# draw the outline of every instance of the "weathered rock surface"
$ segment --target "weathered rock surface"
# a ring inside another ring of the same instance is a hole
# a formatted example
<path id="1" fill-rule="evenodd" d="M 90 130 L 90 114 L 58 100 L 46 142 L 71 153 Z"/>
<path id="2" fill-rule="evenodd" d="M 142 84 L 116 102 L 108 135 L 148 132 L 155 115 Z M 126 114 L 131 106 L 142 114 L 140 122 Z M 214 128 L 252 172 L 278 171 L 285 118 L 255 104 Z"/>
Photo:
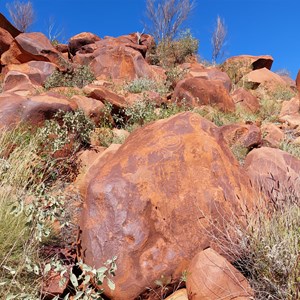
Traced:
<path id="1" fill-rule="evenodd" d="M 236 105 L 236 107 L 239 107 L 245 110 L 249 111 L 253 113 L 257 112 L 259 110 L 260 106 L 258 98 L 253 95 L 248 91 L 243 88 L 237 88 L 231 95 L 231 96 Z"/>
<path id="2" fill-rule="evenodd" d="M 188 275 L 186 284 L 189 297 L 190 300 L 220 300 L 218 299 L 230 300 L 234 299 L 241 300 L 252 300 L 253 292 L 249 284 L 244 276 L 227 261 L 224 257 L 220 256 L 217 252 L 210 248 L 198 253 L 192 260 L 188 269 Z"/>
<path id="3" fill-rule="evenodd" d="M 299 96 L 300 94 L 300 71 L 299 69 L 296 79 L 296 85 L 298 93 Z"/>
<path id="4" fill-rule="evenodd" d="M 226 72 L 234 83 L 238 83 L 243 76 L 252 71 L 260 69 L 265 68 L 269 70 L 271 69 L 273 63 L 273 59 L 270 55 L 259 56 L 243 55 L 239 55 L 241 56 L 236 56 L 228 58 L 222 65 L 222 70 Z"/>
<path id="5" fill-rule="evenodd" d="M 6 51 L 8 50 L 10 46 L 14 39 L 13 38 L 9 32 L 4 29 L 0 27 L 0 56 Z"/>
<path id="6" fill-rule="evenodd" d="M 98 36 L 92 33 L 88 32 L 83 32 L 81 33 L 76 35 L 70 38 L 68 46 L 69 48 L 69 50 L 72 55 L 75 55 L 77 51 L 81 50 L 82 47 L 86 45 L 93 44 L 97 41 L 102 40 Z"/>
<path id="7" fill-rule="evenodd" d="M 60 110 L 69 111 L 77 108 L 76 104 L 71 102 L 63 96 L 57 94 L 51 93 L 47 93 L 42 95 L 34 96 L 29 98 L 20 96 L 13 93 L 2 93 L 0 96 L 0 127 L 17 125 L 20 121 L 31 123 L 29 124 L 38 125 L 42 123 L 47 119 L 53 118 L 51 117 Z"/>
<path id="8" fill-rule="evenodd" d="M 4 79 L 2 88 L 4 92 L 13 92 L 20 95 L 26 96 L 33 92 L 35 88 L 31 81 L 30 82 L 29 76 L 23 73 L 16 71 L 9 71 L 6 75 Z"/>
<path id="9" fill-rule="evenodd" d="M 190 299 L 188 297 L 187 290 L 185 289 L 180 289 L 173 293 L 164 300 L 186 300 Z"/>
<path id="10" fill-rule="evenodd" d="M 224 111 L 234 111 L 235 107 L 234 103 L 228 92 L 220 81 L 212 80 L 207 80 L 202 78 L 198 78 L 189 78 L 181 80 L 176 86 L 172 98 L 173 101 L 179 101 L 185 99 L 186 104 L 195 107 L 205 105 L 210 105 L 215 106 Z"/>
<path id="11" fill-rule="evenodd" d="M 150 124 L 132 133 L 118 150 L 104 160 L 99 160 L 90 167 L 81 190 L 84 201 L 81 226 L 81 240 L 80 251 L 81 257 L 88 264 L 99 268 L 102 263 L 113 256 L 118 254 L 118 270 L 114 279 L 116 286 L 115 291 L 105 290 L 109 299 L 133 299 L 143 292 L 146 286 L 152 286 L 155 280 L 163 275 L 178 278 L 197 252 L 210 246 L 211 240 L 207 235 L 211 223 L 207 220 L 224 220 L 233 218 L 232 211 L 237 216 L 241 216 L 244 203 L 251 206 L 253 195 L 247 179 L 234 158 L 215 125 L 196 114 L 188 112 Z"/>
<path id="12" fill-rule="evenodd" d="M 248 154 L 245 161 L 245 169 L 256 189 L 260 188 L 268 194 L 270 193 L 273 195 L 277 194 L 278 204 L 280 200 L 285 201 L 284 198 L 291 194 L 293 192 L 298 192 L 300 187 L 299 173 L 300 171 L 300 160 L 286 152 L 273 148 L 264 147 L 257 149 L 255 149 Z"/>
<path id="13" fill-rule="evenodd" d="M 280 144 L 284 139 L 284 132 L 276 125 L 272 123 L 266 123 L 261 126 L 261 129 L 263 137 L 263 145 L 266 146 L 274 148 L 278 148 L 280 145 Z"/>
<path id="14" fill-rule="evenodd" d="M 49 41 L 44 34 L 37 32 L 30 33 L 22 33 L 17 36 L 13 42 L 8 50 L 2 54 L 1 59 L 2 64 L 6 65 L 10 64 L 14 64 L 25 63 L 31 61 L 42 61 L 51 62 L 63 69 L 67 66 L 65 66 L 66 62 L 61 53 L 56 50 Z"/>
<path id="15" fill-rule="evenodd" d="M 2 13 L 0 13 L 0 27 L 7 31 L 10 35 L 14 38 L 21 33 L 21 32 L 10 23 Z"/>
<path id="16" fill-rule="evenodd" d="M 300 108 L 300 101 L 298 97 L 295 97 L 288 101 L 284 101 L 282 104 L 282 107 L 280 112 L 279 119 L 282 122 L 288 125 L 289 127 L 294 128 L 300 126 L 300 112 L 299 114 Z"/>

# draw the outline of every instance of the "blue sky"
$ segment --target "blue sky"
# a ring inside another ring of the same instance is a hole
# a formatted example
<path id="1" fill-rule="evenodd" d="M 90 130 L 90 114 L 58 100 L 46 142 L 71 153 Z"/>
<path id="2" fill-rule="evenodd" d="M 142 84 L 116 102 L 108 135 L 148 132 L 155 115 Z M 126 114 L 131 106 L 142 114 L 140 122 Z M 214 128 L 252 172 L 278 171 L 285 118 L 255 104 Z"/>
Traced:
<path id="1" fill-rule="evenodd" d="M 225 50 L 227 57 L 243 54 L 259 55 L 268 54 L 273 56 L 274 62 L 272 70 L 286 69 L 290 71 L 292 78 L 295 78 L 300 67 L 300 21 L 299 17 L 300 7 L 300 0 L 196 0 L 197 5 L 189 20 L 185 25 L 191 29 L 192 33 L 200 42 L 199 53 L 201 58 L 211 60 L 212 47 L 210 41 L 216 19 L 218 15 L 225 20 L 228 31 L 227 42 Z M 90 31 L 102 37 L 107 36 L 117 36 L 143 30 L 144 26 L 141 21 L 145 15 L 145 0 L 32 0 L 35 12 L 35 21 L 30 31 L 38 31 L 47 32 L 47 25 L 49 18 L 54 19 L 58 28 L 62 28 L 64 33 L 61 38 L 65 40 L 78 33 L 85 31 Z M 2 0 L 0 4 L 1 13 L 8 15 L 5 5 L 8 1 Z"/>

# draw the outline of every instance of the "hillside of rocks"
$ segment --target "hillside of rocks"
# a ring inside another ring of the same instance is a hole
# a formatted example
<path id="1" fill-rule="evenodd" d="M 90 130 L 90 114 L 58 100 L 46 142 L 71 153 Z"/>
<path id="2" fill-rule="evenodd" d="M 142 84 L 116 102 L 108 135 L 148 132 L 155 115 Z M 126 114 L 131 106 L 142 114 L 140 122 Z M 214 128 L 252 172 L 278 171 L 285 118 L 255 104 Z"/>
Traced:
<path id="1" fill-rule="evenodd" d="M 294 282 L 292 297 L 264 298 L 243 264 L 252 251 L 249 245 L 241 248 L 242 237 L 238 234 L 248 227 L 250 217 L 266 211 L 265 220 L 273 213 L 282 212 L 286 203 L 299 209 L 292 222 L 299 227 L 300 117 L 300 76 L 296 82 L 288 76 L 272 72 L 273 57 L 269 55 L 242 55 L 228 58 L 222 65 L 208 65 L 192 54 L 183 62 L 168 66 L 161 63 L 153 64 L 152 56 L 156 43 L 151 35 L 133 33 L 117 37 L 100 37 L 87 31 L 71 37 L 68 44 L 51 43 L 41 32 L 20 33 L 1 14 L 0 31 L 1 78 L 2 86 L 0 97 L 0 127 L 2 136 L 8 131 L 25 130 L 30 137 L 42 132 L 42 139 L 37 145 L 25 169 L 30 171 L 30 184 L 26 184 L 18 198 L 25 206 L 43 202 L 49 196 L 63 195 L 63 200 L 35 206 L 45 214 L 36 224 L 48 224 L 55 233 L 56 239 L 39 244 L 38 252 L 43 262 L 34 276 L 40 287 L 38 293 L 40 299 L 94 299 L 91 295 L 103 289 L 103 299 L 119 300 L 130 299 L 255 299 L 298 299 L 299 283 Z M 0 149 L 1 178 L 12 171 L 4 166 L 22 143 L 14 139 Z M 19 294 L 29 292 L 15 284 L 5 268 L 0 271 L 1 278 L 7 276 L 5 297 L 10 293 Z M 36 158 L 41 156 L 46 171 L 32 167 Z M 291 267 L 291 273 L 300 275 L 299 256 Z M 67 271 L 62 272 L 52 261 L 58 257 Z M 14 184 L 3 180 L 0 188 L 14 190 Z M 32 182 L 37 182 L 33 193 Z M 9 264 L 6 260 L 0 268 Z M 46 214 L 55 207 L 55 212 Z"/>

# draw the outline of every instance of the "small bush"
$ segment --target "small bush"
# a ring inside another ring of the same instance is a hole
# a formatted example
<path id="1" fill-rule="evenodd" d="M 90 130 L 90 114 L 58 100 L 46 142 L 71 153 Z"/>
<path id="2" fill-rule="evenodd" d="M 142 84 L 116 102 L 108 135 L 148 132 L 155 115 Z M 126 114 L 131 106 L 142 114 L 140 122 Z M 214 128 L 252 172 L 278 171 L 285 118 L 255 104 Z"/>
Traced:
<path id="1" fill-rule="evenodd" d="M 126 90 L 132 93 L 141 93 L 145 91 L 153 91 L 158 93 L 162 95 L 167 93 L 168 92 L 168 88 L 162 83 L 160 83 L 154 80 L 147 78 L 137 78 L 130 82 L 125 85 L 125 90 Z"/>
<path id="2" fill-rule="evenodd" d="M 58 70 L 54 71 L 47 79 L 44 85 L 45 88 L 48 89 L 56 87 L 77 87 L 81 88 L 95 80 L 95 77 L 88 66 L 78 66 L 80 67 L 70 69 L 66 72 L 62 72 Z"/>
<path id="3" fill-rule="evenodd" d="M 152 64 L 156 64 L 165 67 L 173 67 L 184 62 L 188 61 L 191 57 L 197 53 L 199 44 L 199 41 L 191 35 L 190 31 L 185 31 L 187 32 L 182 33 L 178 39 L 174 40 L 164 40 L 159 43 L 155 49 L 154 48 L 149 58 Z"/>

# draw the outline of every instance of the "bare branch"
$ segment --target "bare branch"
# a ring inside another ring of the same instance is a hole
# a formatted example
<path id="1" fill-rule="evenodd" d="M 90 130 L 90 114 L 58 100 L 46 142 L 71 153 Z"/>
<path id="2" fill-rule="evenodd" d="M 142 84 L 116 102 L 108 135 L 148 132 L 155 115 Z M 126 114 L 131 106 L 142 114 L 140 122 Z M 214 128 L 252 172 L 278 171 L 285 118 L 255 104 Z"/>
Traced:
<path id="1" fill-rule="evenodd" d="M 149 32 L 153 35 L 157 42 L 164 40 L 172 40 L 178 33 L 181 26 L 188 18 L 191 12 L 195 6 L 195 0 L 147 0 L 146 5 L 146 10 L 148 21 L 149 26 L 150 24 Z"/>
<path id="2" fill-rule="evenodd" d="M 24 2 L 17 0 L 15 0 L 12 4 L 7 4 L 7 8 L 9 12 L 11 18 L 16 28 L 23 32 L 25 32 L 28 28 L 33 22 L 34 18 L 34 12 L 32 4 L 30 1 Z"/>
<path id="3" fill-rule="evenodd" d="M 212 36 L 211 42 L 213 47 L 212 60 L 214 62 L 221 56 L 223 55 L 223 52 L 221 51 L 225 43 L 226 38 L 227 34 L 227 28 L 226 28 L 224 20 L 222 20 L 218 15 L 217 19 L 216 26 Z"/>

